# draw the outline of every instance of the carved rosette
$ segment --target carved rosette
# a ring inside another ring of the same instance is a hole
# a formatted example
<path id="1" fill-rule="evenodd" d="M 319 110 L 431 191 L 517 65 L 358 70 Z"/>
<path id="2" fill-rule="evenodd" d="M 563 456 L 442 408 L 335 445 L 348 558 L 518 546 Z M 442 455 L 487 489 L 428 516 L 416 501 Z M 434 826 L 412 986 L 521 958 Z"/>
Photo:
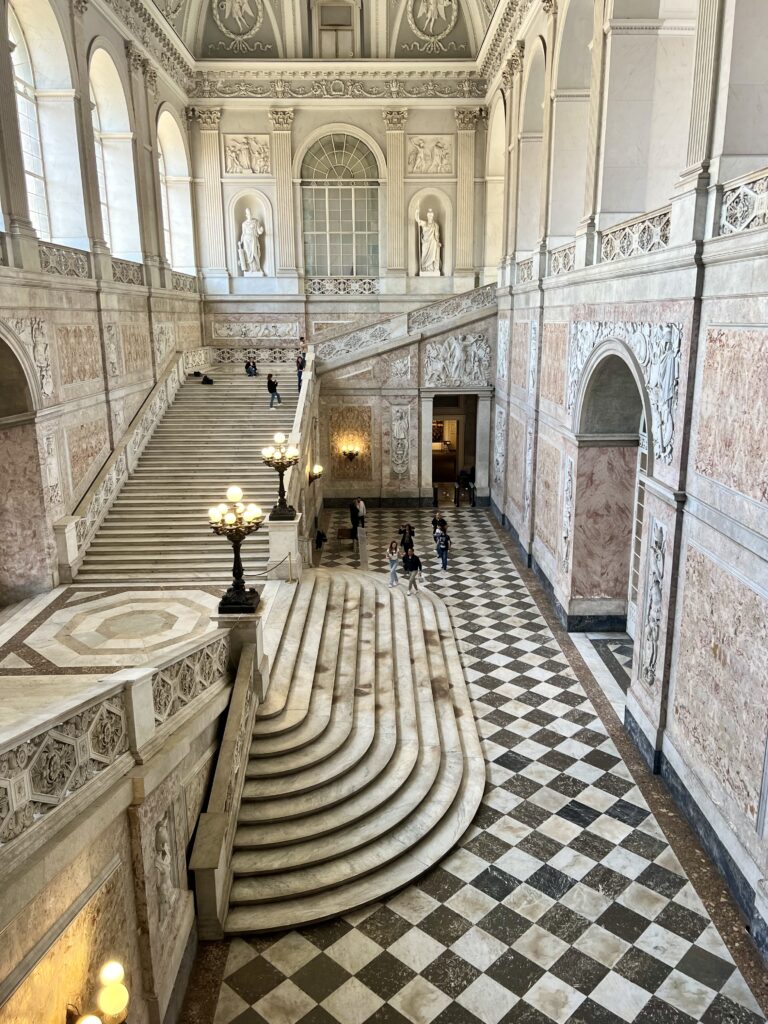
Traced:
<path id="1" fill-rule="evenodd" d="M 125 43 L 125 50 L 128 66 L 131 71 L 138 74 L 143 74 L 146 62 L 146 59 L 140 49 L 131 41 L 127 40 Z"/>
<path id="2" fill-rule="evenodd" d="M 401 131 L 405 129 L 408 116 L 408 109 L 394 109 L 390 110 L 386 109 L 382 111 L 382 115 L 387 131 Z"/>
<path id="3" fill-rule="evenodd" d="M 273 130 L 278 131 L 280 130 L 287 131 L 291 130 L 294 118 L 294 113 L 293 109 L 288 108 L 284 109 L 275 109 L 268 111 Z"/>
<path id="4" fill-rule="evenodd" d="M 71 6 L 74 14 L 79 15 L 83 15 L 87 12 L 89 4 L 89 0 L 72 0 Z"/>
<path id="5" fill-rule="evenodd" d="M 158 726 L 166 722 L 212 686 L 229 678 L 229 636 L 216 640 L 177 662 L 155 673 L 152 678 L 152 687 L 155 722 Z"/>

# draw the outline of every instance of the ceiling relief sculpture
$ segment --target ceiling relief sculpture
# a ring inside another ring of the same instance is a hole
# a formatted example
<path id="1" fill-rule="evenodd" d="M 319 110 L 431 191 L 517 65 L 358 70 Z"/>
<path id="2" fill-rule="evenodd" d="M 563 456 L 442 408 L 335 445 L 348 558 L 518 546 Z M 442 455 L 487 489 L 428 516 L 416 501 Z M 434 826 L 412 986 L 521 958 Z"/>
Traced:
<path id="1" fill-rule="evenodd" d="M 472 57 L 473 53 L 466 19 L 461 0 L 405 0 L 393 57 L 430 57 L 451 56 Z"/>

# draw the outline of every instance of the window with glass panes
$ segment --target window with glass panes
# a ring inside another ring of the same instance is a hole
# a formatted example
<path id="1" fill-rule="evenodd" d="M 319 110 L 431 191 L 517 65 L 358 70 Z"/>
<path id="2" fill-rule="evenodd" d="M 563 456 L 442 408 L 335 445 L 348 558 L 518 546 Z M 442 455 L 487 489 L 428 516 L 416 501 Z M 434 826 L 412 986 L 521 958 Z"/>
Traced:
<path id="1" fill-rule="evenodd" d="M 12 44 L 12 59 L 17 108 L 30 218 L 39 238 L 50 241 L 51 237 L 48 203 L 38 117 L 33 67 L 26 42 L 12 7 L 9 10 L 9 37 Z"/>
<path id="2" fill-rule="evenodd" d="M 163 230 L 165 253 L 165 258 L 172 267 L 174 266 L 172 247 L 172 237 L 170 227 L 170 222 L 167 179 L 166 178 L 165 162 L 161 146 L 159 148 L 159 170 L 162 216 Z"/>
<path id="3" fill-rule="evenodd" d="M 97 169 L 97 176 L 100 206 L 104 239 L 108 247 L 111 248 L 111 230 L 108 200 L 106 186 L 106 178 L 101 121 L 97 105 L 91 88 L 90 97 L 92 116 L 92 121 Z"/>
<path id="4" fill-rule="evenodd" d="M 378 170 L 375 156 L 362 141 L 350 135 L 335 133 L 320 139 L 309 148 L 301 166 L 305 271 L 310 276 L 377 276 L 379 271 Z"/>

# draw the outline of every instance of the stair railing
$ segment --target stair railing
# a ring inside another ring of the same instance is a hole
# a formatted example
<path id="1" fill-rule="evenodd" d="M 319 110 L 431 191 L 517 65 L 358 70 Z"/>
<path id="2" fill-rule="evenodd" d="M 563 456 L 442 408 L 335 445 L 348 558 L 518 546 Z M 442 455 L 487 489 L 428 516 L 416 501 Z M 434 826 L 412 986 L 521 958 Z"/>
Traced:
<path id="1" fill-rule="evenodd" d="M 310 347 L 302 380 L 302 385 L 292 428 L 290 434 L 290 442 L 299 449 L 299 459 L 296 465 L 289 470 L 286 476 L 286 496 L 289 505 L 306 513 L 300 525 L 300 533 L 305 539 L 308 535 L 310 514 L 306 507 L 306 496 L 308 484 L 308 471 L 311 467 L 312 451 L 312 422 L 317 413 L 317 403 L 318 385 L 315 369 L 315 353 Z"/>

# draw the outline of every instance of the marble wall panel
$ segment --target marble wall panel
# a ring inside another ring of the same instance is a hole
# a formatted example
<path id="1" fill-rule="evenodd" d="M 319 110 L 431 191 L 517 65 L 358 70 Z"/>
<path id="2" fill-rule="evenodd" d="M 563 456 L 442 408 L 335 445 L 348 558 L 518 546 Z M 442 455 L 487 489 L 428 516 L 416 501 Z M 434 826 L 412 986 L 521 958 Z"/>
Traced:
<path id="1" fill-rule="evenodd" d="M 153 338 L 155 354 L 155 362 L 158 374 L 161 372 L 171 354 L 175 351 L 176 343 L 175 325 L 172 321 L 158 322 L 156 321 L 153 326 Z"/>
<path id="2" fill-rule="evenodd" d="M 768 448 L 765 441 L 768 413 L 768 330 L 712 329 L 707 332 L 701 382 L 695 463 L 696 471 L 759 502 L 768 504 Z"/>
<path id="3" fill-rule="evenodd" d="M 144 324 L 133 323 L 120 325 L 120 336 L 125 372 L 129 374 L 151 370 L 152 363 L 150 335 L 148 327 Z"/>
<path id="4" fill-rule="evenodd" d="M 391 495 L 402 490 L 410 490 L 418 474 L 418 400 L 392 399 L 382 404 L 382 456 L 384 460 L 384 476 L 388 491 Z"/>
<path id="5" fill-rule="evenodd" d="M 103 461 L 109 450 L 109 440 L 106 422 L 103 415 L 66 427 L 66 439 L 73 490 L 77 490 L 83 482 L 90 478 Z"/>
<path id="6" fill-rule="evenodd" d="M 518 387 L 525 388 L 528 382 L 527 380 L 530 338 L 530 321 L 514 322 L 512 334 L 510 361 L 510 382 Z"/>
<path id="7" fill-rule="evenodd" d="M 541 365 L 541 397 L 560 406 L 564 406 L 565 400 L 565 385 L 567 366 L 568 323 L 544 323 L 543 330 Z"/>
<path id="8" fill-rule="evenodd" d="M 2 556 L 0 560 L 0 607 L 19 601 L 52 585 L 52 539 L 46 513 L 46 499 L 37 438 L 34 425 L 27 423 L 10 428 L 0 429 L 0 453 L 3 479 L 0 491 L 0 533 L 2 537 Z"/>
<path id="9" fill-rule="evenodd" d="M 684 557 L 683 592 L 677 657 L 674 669 L 673 727 L 695 761 L 701 761 L 713 773 L 744 815 L 756 821 L 768 731 L 768 600 L 698 548 L 689 544 Z"/>
<path id="10" fill-rule="evenodd" d="M 337 405 L 330 408 L 329 425 L 329 440 L 333 480 L 372 480 L 372 408 L 367 405 Z M 359 447 L 360 455 L 353 460 L 347 459 L 341 453 L 341 449 L 344 444 Z"/>
<path id="11" fill-rule="evenodd" d="M 559 518 L 558 511 L 558 499 L 560 480 L 561 455 L 559 449 L 540 437 L 537 452 L 535 524 L 537 535 L 553 555 L 557 555 Z"/>
<path id="12" fill-rule="evenodd" d="M 519 516 L 522 512 L 524 500 L 526 427 L 524 422 L 510 411 L 508 422 L 507 470 L 507 500 L 515 509 Z"/>
<path id="13" fill-rule="evenodd" d="M 578 453 L 574 510 L 571 598 L 626 599 L 629 577 L 631 539 L 637 452 L 637 447 L 581 447 Z"/>
<path id="14" fill-rule="evenodd" d="M 59 371 L 61 382 L 65 386 L 99 379 L 102 375 L 101 350 L 97 328 L 92 325 L 66 325 L 58 324 L 56 328 L 56 341 Z"/>
<path id="15" fill-rule="evenodd" d="M 180 351 L 188 351 L 202 346 L 202 333 L 199 320 L 186 320 L 177 323 L 176 328 L 177 346 Z"/>

